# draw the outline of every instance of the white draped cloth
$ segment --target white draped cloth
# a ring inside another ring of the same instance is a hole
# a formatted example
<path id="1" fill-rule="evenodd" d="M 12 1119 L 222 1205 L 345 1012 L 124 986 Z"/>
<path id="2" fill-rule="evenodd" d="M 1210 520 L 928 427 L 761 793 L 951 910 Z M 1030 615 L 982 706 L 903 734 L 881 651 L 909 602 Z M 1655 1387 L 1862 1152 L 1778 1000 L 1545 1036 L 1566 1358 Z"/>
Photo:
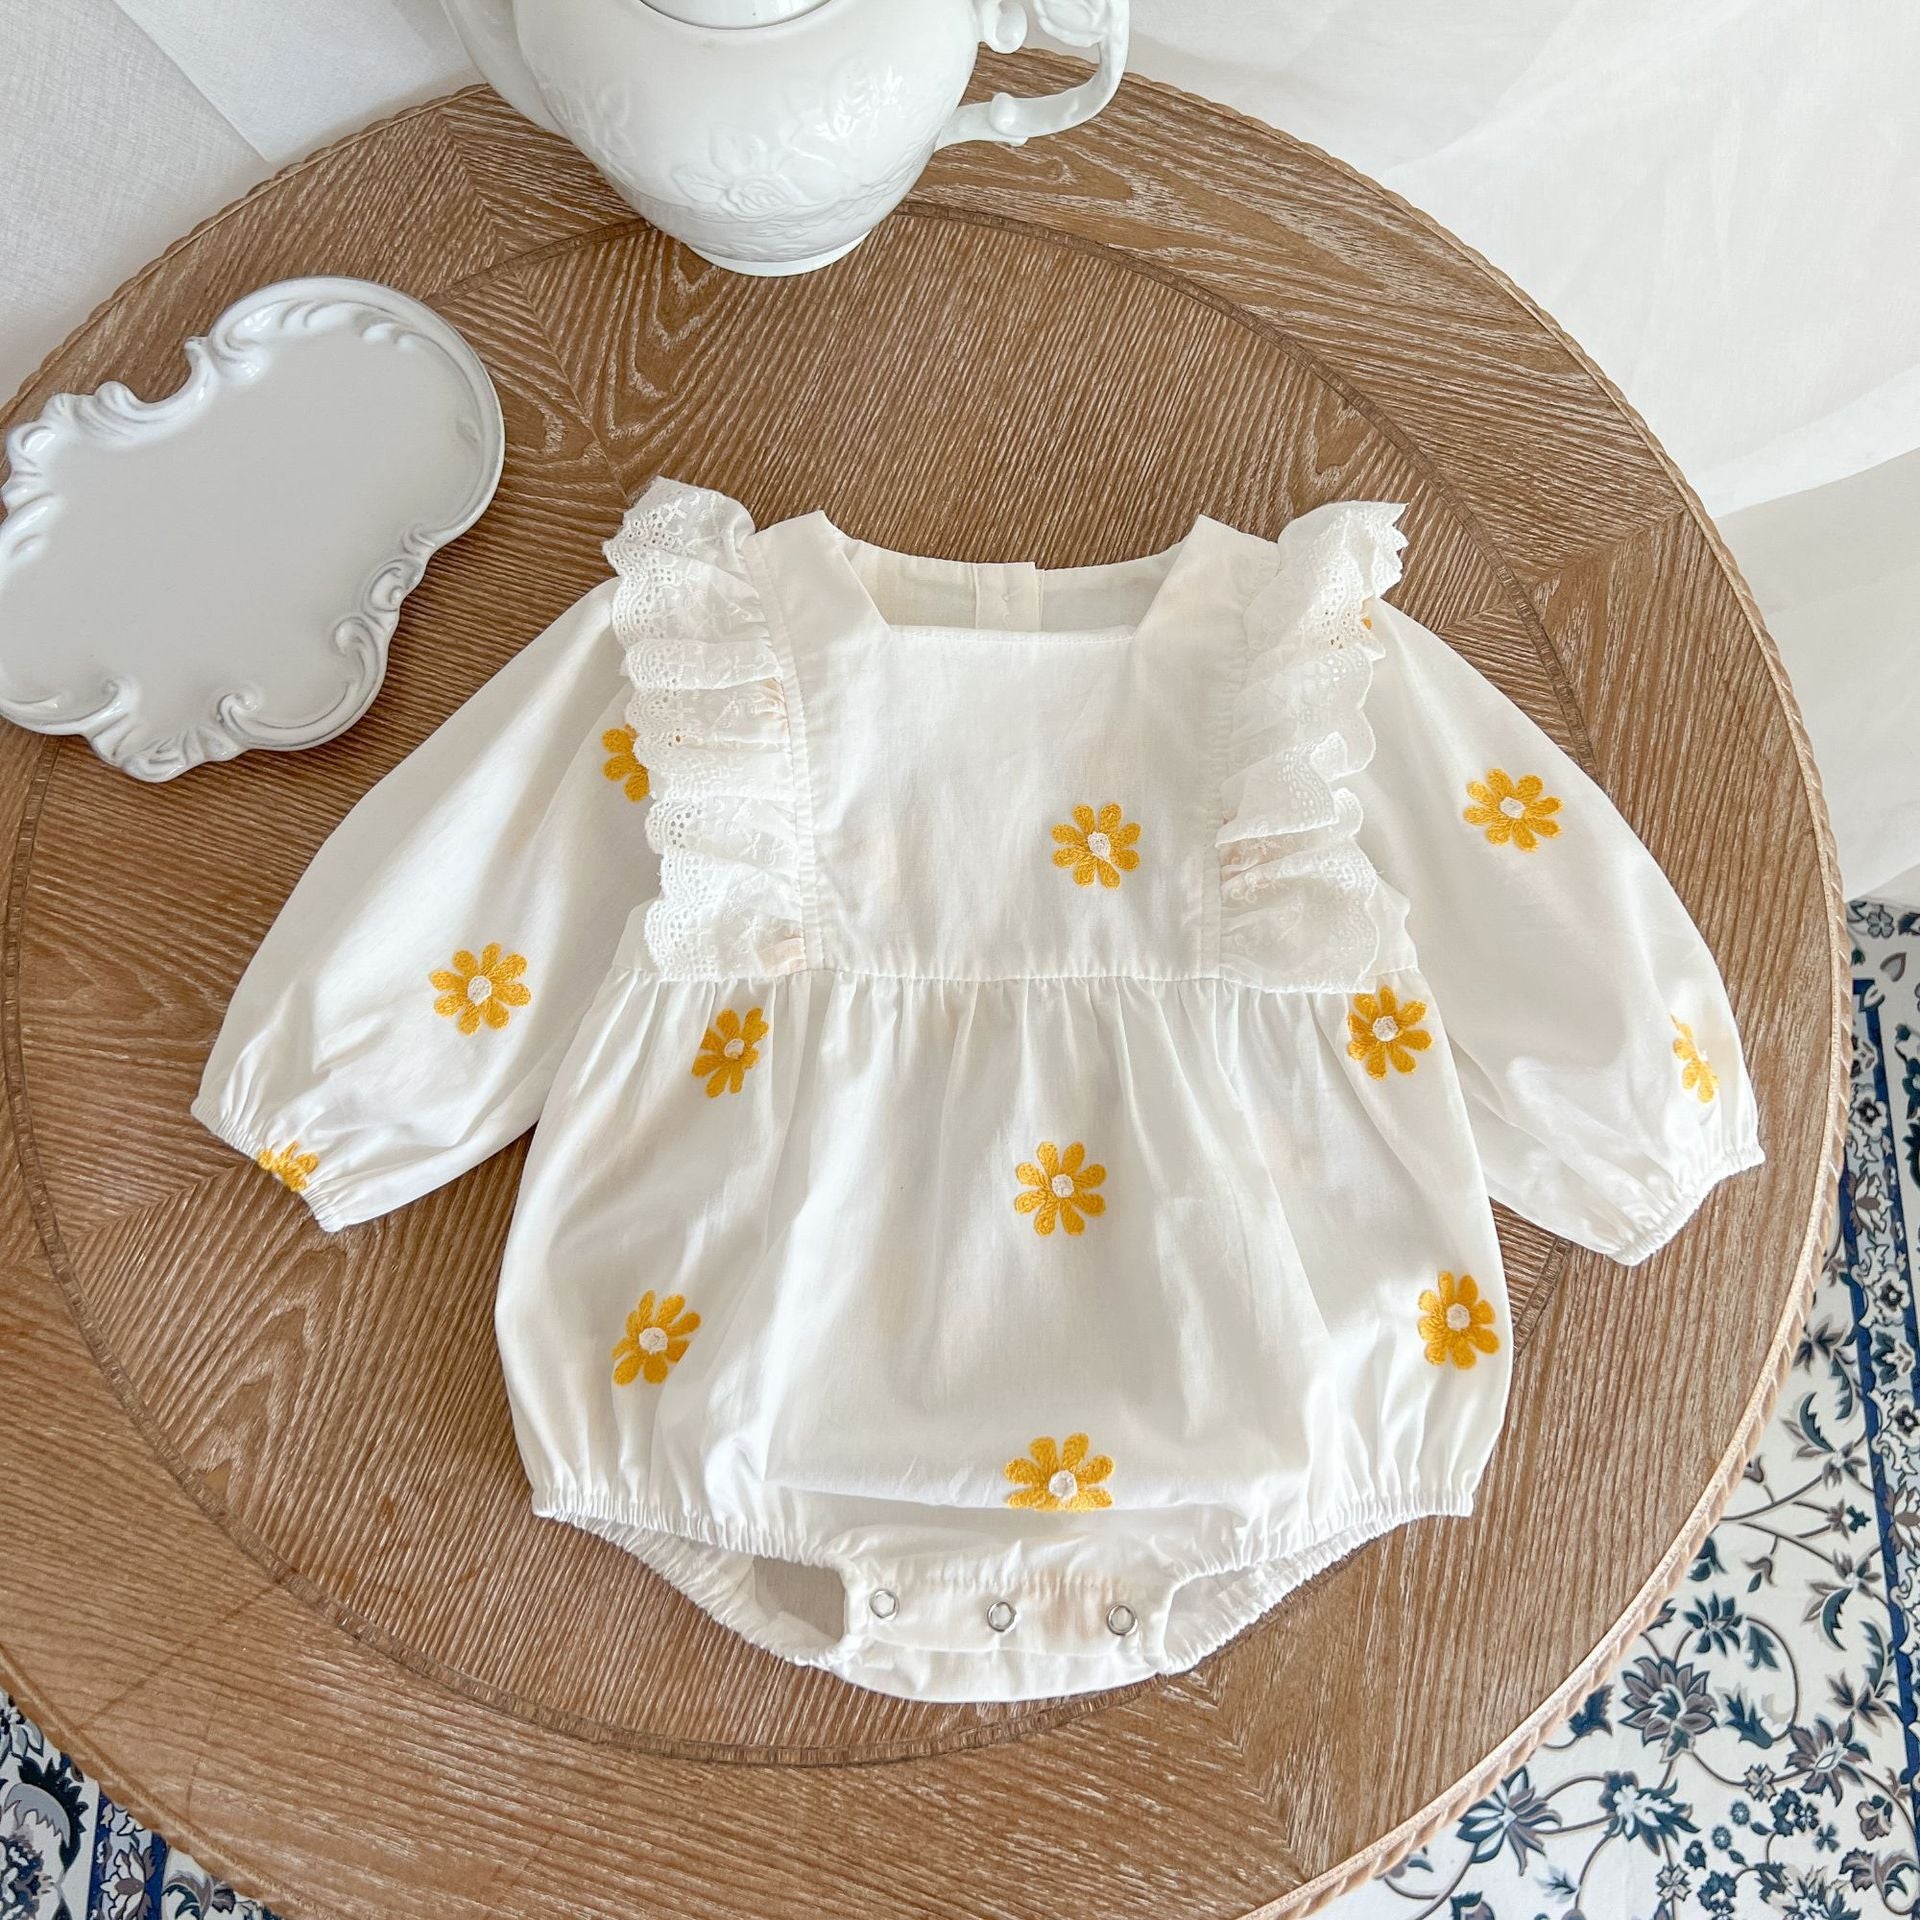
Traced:
<path id="1" fill-rule="evenodd" d="M 1391 0 L 1136 0 L 1132 66 L 1265 119 L 1344 158 L 1421 206 L 1492 259 L 1569 328 L 1648 420 L 1718 519 L 1756 593 L 1798 689 L 1825 780 L 1849 891 L 1920 895 L 1920 677 L 1903 670 L 1920 618 L 1920 261 L 1914 214 L 1920 174 L 1920 11 L 1903 0 L 1858 0 L 1840 9 L 1776 0 L 1464 0 L 1445 8 Z M 67 0 L 0 11 L 0 261 L 0 390 L 10 389 L 115 285 L 184 229 L 287 161 L 384 113 L 476 78 L 434 0 Z"/>

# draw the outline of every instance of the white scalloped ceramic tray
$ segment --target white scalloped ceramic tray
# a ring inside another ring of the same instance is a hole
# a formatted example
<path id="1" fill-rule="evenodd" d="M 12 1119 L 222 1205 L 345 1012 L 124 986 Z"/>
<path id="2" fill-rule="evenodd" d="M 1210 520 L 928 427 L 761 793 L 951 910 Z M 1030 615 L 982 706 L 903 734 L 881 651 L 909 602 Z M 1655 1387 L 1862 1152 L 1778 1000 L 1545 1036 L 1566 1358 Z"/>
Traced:
<path id="1" fill-rule="evenodd" d="M 452 327 L 420 302 L 376 283 L 327 276 L 276 283 L 241 298 L 184 349 L 189 378 L 166 399 L 145 403 L 117 382 L 86 395 L 60 395 L 5 442 L 11 469 L 0 503 L 0 714 L 36 731 L 83 734 L 105 760 L 154 782 L 252 748 L 295 749 L 333 738 L 361 716 L 379 689 L 398 612 L 433 552 L 472 525 L 493 497 L 505 442 L 498 399 L 480 359 Z"/>

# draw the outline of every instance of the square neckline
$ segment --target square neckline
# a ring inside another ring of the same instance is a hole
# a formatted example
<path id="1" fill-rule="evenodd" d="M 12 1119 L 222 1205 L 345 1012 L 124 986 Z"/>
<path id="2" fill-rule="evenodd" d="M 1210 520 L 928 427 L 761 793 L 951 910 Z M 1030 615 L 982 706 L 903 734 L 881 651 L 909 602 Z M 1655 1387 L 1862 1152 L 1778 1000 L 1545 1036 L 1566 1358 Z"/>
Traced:
<path id="1" fill-rule="evenodd" d="M 750 548 L 791 546 L 796 557 L 812 564 L 816 579 L 840 619 L 885 642 L 940 639 L 994 643 L 1078 644 L 1140 643 L 1169 623 L 1186 584 L 1200 565 L 1202 550 L 1237 531 L 1203 512 L 1194 512 L 1185 534 L 1169 545 L 1144 554 L 1077 566 L 1042 567 L 1030 562 L 989 562 L 914 553 L 848 534 L 821 508 L 751 533 L 745 543 Z M 985 570 L 1022 566 L 1039 582 L 1074 580 L 1089 584 L 1162 560 L 1166 566 L 1135 621 L 1091 626 L 1010 627 L 950 622 L 901 622 L 888 617 L 854 560 L 859 552 L 973 585 Z M 757 556 L 765 566 L 772 556 L 764 551 Z"/>

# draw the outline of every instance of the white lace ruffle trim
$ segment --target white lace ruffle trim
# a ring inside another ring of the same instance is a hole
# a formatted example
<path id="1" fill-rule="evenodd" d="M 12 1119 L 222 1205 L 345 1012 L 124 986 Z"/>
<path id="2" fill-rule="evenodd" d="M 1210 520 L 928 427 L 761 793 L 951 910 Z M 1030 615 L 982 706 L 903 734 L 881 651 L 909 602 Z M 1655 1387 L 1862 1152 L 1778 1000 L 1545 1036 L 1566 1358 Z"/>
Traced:
<path id="1" fill-rule="evenodd" d="M 646 831 L 661 860 L 659 893 L 643 917 L 646 947 L 660 975 L 677 978 L 765 977 L 799 970 L 806 964 L 788 721 L 778 663 L 758 596 L 747 573 L 741 545 L 755 529 L 744 507 L 724 494 L 657 477 L 629 510 L 604 551 L 618 578 L 612 618 L 634 691 L 627 709 L 637 756 L 648 768 L 653 795 Z"/>
<path id="2" fill-rule="evenodd" d="M 1375 744 L 1364 710 L 1380 648 L 1368 627 L 1369 603 L 1401 578 L 1400 505 L 1368 502 L 1328 504 L 1291 522 L 1278 537 L 1278 569 L 1247 608 L 1245 666 L 1228 745 L 1218 844 L 1221 866 L 1220 970 L 1264 988 L 1300 991 L 1353 991 L 1368 985 L 1382 934 L 1381 882 L 1357 839 L 1362 817 L 1359 799 L 1344 782 L 1370 762 Z"/>

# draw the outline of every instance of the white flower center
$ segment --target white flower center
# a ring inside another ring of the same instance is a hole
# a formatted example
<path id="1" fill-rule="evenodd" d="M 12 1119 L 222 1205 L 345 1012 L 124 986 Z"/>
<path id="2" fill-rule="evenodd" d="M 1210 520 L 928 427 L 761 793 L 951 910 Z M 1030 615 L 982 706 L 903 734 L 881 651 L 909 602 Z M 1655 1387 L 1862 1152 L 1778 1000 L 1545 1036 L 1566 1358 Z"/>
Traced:
<path id="1" fill-rule="evenodd" d="M 1112 844 L 1109 836 L 1101 832 L 1094 832 L 1088 836 L 1086 844 L 1089 852 L 1097 859 L 1104 860 L 1110 859 L 1112 851 Z"/>
<path id="2" fill-rule="evenodd" d="M 1510 794 L 1498 802 L 1499 811 L 1510 819 L 1522 818 L 1526 810 L 1525 803 L 1515 795 Z"/>
<path id="3" fill-rule="evenodd" d="M 722 1053 L 728 1059 L 738 1059 L 745 1051 L 745 1040 L 737 1036 L 726 1041 L 723 1046 Z"/>
<path id="4" fill-rule="evenodd" d="M 1047 1490 L 1054 1499 L 1065 1501 L 1075 1497 L 1079 1490 L 1077 1478 L 1071 1470 L 1063 1468 L 1054 1473 L 1047 1482 Z"/>
<path id="5" fill-rule="evenodd" d="M 475 974 L 468 981 L 466 991 L 467 997 L 471 1003 L 478 1004 L 489 998 L 493 991 L 492 980 L 486 974 Z"/>
<path id="6" fill-rule="evenodd" d="M 642 1351 L 651 1354 L 662 1352 L 668 1344 L 668 1335 L 662 1327 L 655 1325 L 644 1328 L 639 1335 L 637 1343 Z"/>
<path id="7" fill-rule="evenodd" d="M 1076 1190 L 1074 1179 L 1070 1175 L 1063 1173 L 1053 1177 L 1049 1183 L 1051 1191 L 1057 1198 L 1066 1199 L 1074 1197 Z"/>
<path id="8" fill-rule="evenodd" d="M 1373 1022 L 1371 1030 L 1375 1038 L 1382 1043 L 1390 1042 L 1398 1036 L 1400 1029 L 1398 1020 L 1392 1015 L 1384 1015 Z"/>
<path id="9" fill-rule="evenodd" d="M 1456 1332 L 1463 1332 L 1469 1329 L 1472 1323 L 1471 1310 L 1464 1304 L 1457 1302 L 1446 1308 L 1446 1323 L 1450 1329 Z"/>

